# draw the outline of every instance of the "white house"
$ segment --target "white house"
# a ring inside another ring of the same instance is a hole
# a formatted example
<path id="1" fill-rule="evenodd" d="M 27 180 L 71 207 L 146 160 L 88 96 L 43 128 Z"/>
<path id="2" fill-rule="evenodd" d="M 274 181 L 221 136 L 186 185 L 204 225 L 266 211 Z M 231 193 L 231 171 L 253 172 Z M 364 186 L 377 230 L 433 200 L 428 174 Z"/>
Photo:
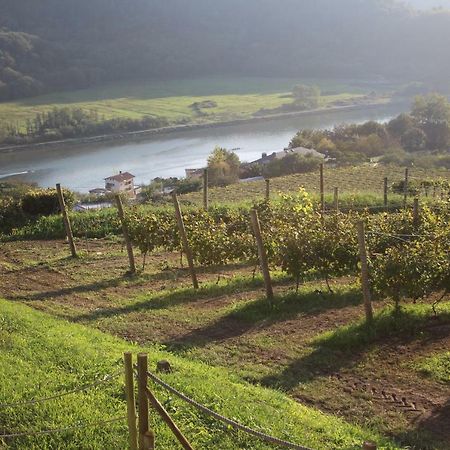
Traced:
<path id="1" fill-rule="evenodd" d="M 124 193 L 128 195 L 133 198 L 136 196 L 136 192 L 134 184 L 134 180 L 135 176 L 128 172 L 120 172 L 118 174 L 105 178 L 105 188 L 108 192 L 117 193 Z"/>

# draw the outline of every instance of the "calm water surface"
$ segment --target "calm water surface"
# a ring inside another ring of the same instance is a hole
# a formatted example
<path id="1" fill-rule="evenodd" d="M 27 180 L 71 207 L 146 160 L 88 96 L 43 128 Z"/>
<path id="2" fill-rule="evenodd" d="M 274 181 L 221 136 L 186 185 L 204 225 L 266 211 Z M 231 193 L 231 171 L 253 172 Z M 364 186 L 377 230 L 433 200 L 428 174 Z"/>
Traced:
<path id="1" fill-rule="evenodd" d="M 173 133 L 138 142 L 105 143 L 81 147 L 45 148 L 18 151 L 14 154 L 0 154 L 0 178 L 14 174 L 21 174 L 22 179 L 35 182 L 44 187 L 53 186 L 59 182 L 72 189 L 84 192 L 96 187 L 103 187 L 103 179 L 121 170 L 134 173 L 137 183 L 147 183 L 155 177 L 184 176 L 185 168 L 204 167 L 207 158 L 216 145 L 236 150 L 242 161 L 251 161 L 260 157 L 262 152 L 270 153 L 284 149 L 298 130 L 306 128 L 331 128 L 339 124 L 372 120 L 385 121 L 408 109 L 408 105 L 389 105 L 373 109 L 322 113 L 314 116 L 272 120 L 265 122 Z"/>

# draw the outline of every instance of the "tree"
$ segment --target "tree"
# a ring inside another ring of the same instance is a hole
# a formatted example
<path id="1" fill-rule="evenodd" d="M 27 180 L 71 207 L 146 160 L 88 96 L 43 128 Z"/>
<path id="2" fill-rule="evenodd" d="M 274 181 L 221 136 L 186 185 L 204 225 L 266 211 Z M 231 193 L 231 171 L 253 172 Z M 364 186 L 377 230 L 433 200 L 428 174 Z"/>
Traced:
<path id="1" fill-rule="evenodd" d="M 401 114 L 390 121 L 387 126 L 388 131 L 391 135 L 395 137 L 400 138 L 410 129 L 415 127 L 414 121 L 412 117 L 408 114 Z"/>
<path id="2" fill-rule="evenodd" d="M 297 108 L 304 109 L 312 109 L 318 107 L 321 94 L 320 87 L 314 86 L 301 85 L 303 84 L 294 86 L 293 91 L 293 95 L 295 99 L 294 103 Z"/>
<path id="3" fill-rule="evenodd" d="M 220 147 L 216 147 L 209 157 L 208 160 L 209 180 L 212 185 L 227 185 L 239 181 L 240 161 L 236 153 Z"/>
<path id="4" fill-rule="evenodd" d="M 404 149 L 410 152 L 414 152 L 423 150 L 426 146 L 427 136 L 423 130 L 419 128 L 411 128 L 402 135 L 401 139 L 401 143 Z"/>
<path id="5" fill-rule="evenodd" d="M 427 96 L 418 96 L 415 100 L 411 115 L 415 118 L 419 126 L 425 133 L 427 137 L 427 145 L 429 149 L 444 149 L 450 144 L 450 104 L 446 97 L 438 94 L 431 94 Z"/>

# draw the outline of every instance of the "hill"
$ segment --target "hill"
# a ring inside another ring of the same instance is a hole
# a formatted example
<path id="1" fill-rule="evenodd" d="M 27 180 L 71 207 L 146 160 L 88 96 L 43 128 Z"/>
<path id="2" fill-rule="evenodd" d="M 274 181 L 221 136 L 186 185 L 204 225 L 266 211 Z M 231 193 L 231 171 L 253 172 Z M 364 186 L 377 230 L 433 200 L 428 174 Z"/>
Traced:
<path id="1" fill-rule="evenodd" d="M 109 81 L 155 78 L 159 79 L 232 74 L 251 76 L 340 77 L 376 79 L 395 78 L 423 80 L 436 86 L 446 85 L 448 69 L 447 49 L 450 39 L 450 16 L 447 12 L 417 13 L 393 0 L 348 0 L 337 2 L 330 0 L 311 1 L 287 0 L 281 3 L 275 0 L 260 0 L 217 2 L 194 0 L 187 3 L 182 0 L 145 0 L 127 1 L 99 0 L 74 2 L 67 0 L 20 1 L 3 0 L 0 22 L 0 99 L 9 99 L 62 89 L 86 87 Z M 425 42 L 420 38 L 424 35 L 428 36 Z"/>

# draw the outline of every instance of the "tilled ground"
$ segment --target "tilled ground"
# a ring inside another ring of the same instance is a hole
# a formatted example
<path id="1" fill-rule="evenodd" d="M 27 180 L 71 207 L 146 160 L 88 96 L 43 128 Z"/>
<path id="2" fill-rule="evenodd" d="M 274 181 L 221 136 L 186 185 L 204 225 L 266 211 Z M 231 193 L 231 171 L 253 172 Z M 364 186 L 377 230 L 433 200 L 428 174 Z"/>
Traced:
<path id="1" fill-rule="evenodd" d="M 363 313 L 359 292 L 350 279 L 334 280 L 335 295 L 320 292 L 321 283 L 313 283 L 303 288 L 298 297 L 293 296 L 291 283 L 281 279 L 276 283 L 276 294 L 287 299 L 275 314 L 265 314 L 264 290 L 260 282 L 251 280 L 253 268 L 239 265 L 216 270 L 200 271 L 201 288 L 196 294 L 191 290 L 189 274 L 185 268 L 181 268 L 179 254 L 162 254 L 149 257 L 146 269 L 136 277 L 127 276 L 127 258 L 121 242 L 112 240 L 91 240 L 77 242 L 83 257 L 76 260 L 68 258 L 68 246 L 64 242 L 46 241 L 6 243 L 0 245 L 0 296 L 11 300 L 24 302 L 34 307 L 71 320 L 81 322 L 137 342 L 154 342 L 166 345 L 170 349 L 216 365 L 228 367 L 250 381 L 285 390 L 298 400 L 353 421 L 374 426 L 406 443 L 416 443 L 414 448 L 446 448 L 432 443 L 440 439 L 450 441 L 450 399 L 448 385 L 425 376 L 414 368 L 414 363 L 431 355 L 446 352 L 450 347 L 450 324 L 438 319 L 432 320 L 426 325 L 421 336 L 386 340 L 375 345 L 356 349 L 331 350 L 314 342 L 315 336 L 359 320 Z M 220 285 L 215 285 L 219 275 L 222 279 Z M 376 308 L 386 306 L 380 302 Z"/>

